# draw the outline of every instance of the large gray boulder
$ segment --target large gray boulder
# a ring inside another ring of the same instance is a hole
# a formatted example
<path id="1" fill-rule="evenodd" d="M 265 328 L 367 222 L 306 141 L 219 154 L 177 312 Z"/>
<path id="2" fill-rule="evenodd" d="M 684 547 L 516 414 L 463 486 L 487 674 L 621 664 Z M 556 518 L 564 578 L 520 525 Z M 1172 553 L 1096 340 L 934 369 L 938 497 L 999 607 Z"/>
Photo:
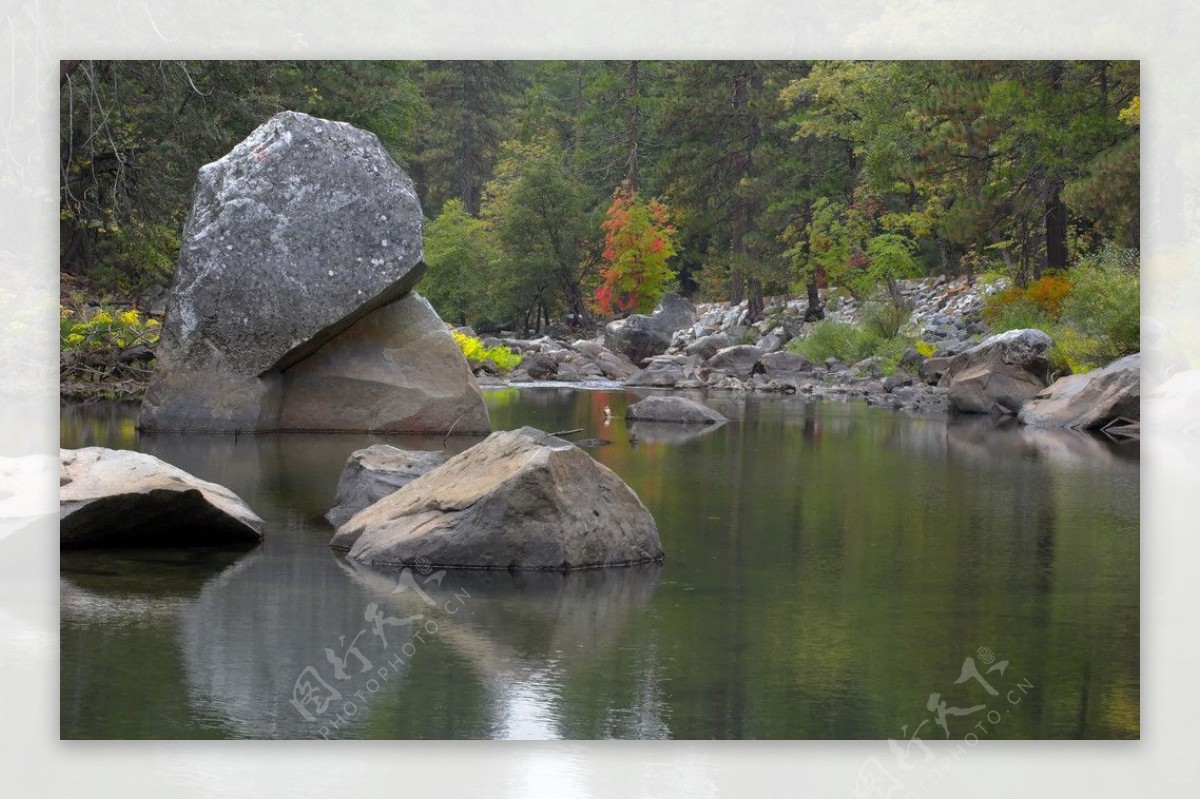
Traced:
<path id="1" fill-rule="evenodd" d="M 1120 358 L 1102 369 L 1083 374 L 1065 376 L 1035 396 L 1020 411 L 1019 420 L 1028 426 L 1084 429 L 1095 429 L 1103 427 L 1121 418 L 1133 422 L 1140 421 L 1140 385 L 1141 353 Z"/>
<path id="2" fill-rule="evenodd" d="M 609 350 L 624 355 L 636 364 L 652 356 L 664 353 L 670 345 L 676 331 L 691 327 L 695 317 L 695 307 L 686 299 L 675 293 L 668 293 L 650 315 L 635 314 L 625 319 L 612 322 L 606 326 L 604 341 Z"/>
<path id="3" fill-rule="evenodd" d="M 952 409 L 962 413 L 1016 414 L 1025 403 L 1046 387 L 1049 367 L 1047 353 L 1053 343 L 1048 335 L 1036 329 L 1020 329 L 994 335 L 965 351 L 951 357 L 939 381 L 938 386 L 948 389 L 948 400 Z"/>
<path id="4" fill-rule="evenodd" d="M 632 421 L 672 423 L 687 425 L 716 425 L 723 424 L 728 420 L 725 416 L 703 404 L 685 397 L 652 395 L 636 403 L 629 405 L 626 410 L 626 419 Z"/>
<path id="5" fill-rule="evenodd" d="M 617 475 L 571 443 L 529 427 L 495 434 L 357 514 L 337 530 L 330 547 L 348 550 L 348 559 L 372 566 L 428 564 L 432 566 L 489 569 L 571 569 L 655 562 L 664 557 L 655 521 L 636 495 Z"/>
<path id="6" fill-rule="evenodd" d="M 445 452 L 404 450 L 390 445 L 380 444 L 355 451 L 348 458 L 339 480 L 334 506 L 324 516 L 335 527 L 342 525 L 355 514 L 394 492 L 445 462 L 450 457 Z"/>
<path id="7" fill-rule="evenodd" d="M 74 450 L 60 449 L 60 544 L 63 549 L 113 547 L 175 547 L 254 544 L 261 540 L 264 523 L 239 497 L 225 487 L 199 479 L 146 453 L 95 447 Z"/>
<path id="8" fill-rule="evenodd" d="M 143 405 L 140 425 L 151 430 L 249 431 L 278 429 L 286 391 L 285 373 L 310 358 L 361 321 L 407 295 L 425 272 L 421 238 L 422 213 L 413 185 L 373 134 L 347 124 L 284 111 L 263 124 L 222 158 L 200 169 L 174 278 L 154 378 Z M 388 355 L 406 342 L 390 339 L 369 379 L 374 380 L 380 372 L 408 372 L 407 384 L 420 383 L 429 377 L 427 364 L 420 371 Z M 473 381 L 467 373 L 458 380 L 462 402 L 483 405 Z M 349 428 L 338 415 L 307 421 L 316 429 Z M 432 369 L 461 373 L 466 364 L 459 352 Z M 342 404 L 354 406 L 353 393 Z M 395 309 L 386 315 L 394 323 Z"/>

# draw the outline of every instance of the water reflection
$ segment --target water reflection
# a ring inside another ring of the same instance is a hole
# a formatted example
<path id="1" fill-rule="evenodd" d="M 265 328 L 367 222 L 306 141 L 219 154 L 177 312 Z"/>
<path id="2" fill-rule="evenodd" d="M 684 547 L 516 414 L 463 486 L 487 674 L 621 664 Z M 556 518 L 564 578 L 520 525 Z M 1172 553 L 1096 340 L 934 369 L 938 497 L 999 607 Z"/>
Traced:
<path id="1" fill-rule="evenodd" d="M 491 738 L 539 739 L 564 738 L 560 693 L 574 670 L 594 663 L 616 645 L 627 628 L 651 599 L 662 568 L 656 564 L 613 570 L 590 570 L 567 574 L 553 572 L 449 571 L 438 584 L 425 583 L 420 594 L 414 590 L 397 592 L 399 573 L 377 570 L 346 560 L 338 561 L 354 581 L 370 590 L 380 603 L 387 603 L 410 615 L 421 615 L 424 637 L 435 638 L 458 658 L 467 663 L 490 695 L 488 733 Z M 666 735 L 665 721 L 654 717 L 655 703 L 641 703 L 645 729 Z"/>
<path id="2" fill-rule="evenodd" d="M 633 421 L 626 426 L 632 443 L 648 442 L 677 445 L 699 438 L 712 433 L 719 429 L 724 423 L 709 425 L 685 425 L 661 422 Z"/>
<path id="3" fill-rule="evenodd" d="M 332 529 L 322 520 L 349 452 L 373 443 L 457 452 L 476 440 L 308 434 L 242 436 L 136 435 L 135 409 L 103 404 L 63 409 L 64 446 L 95 444 L 138 448 L 236 491 L 266 520 L 265 541 L 248 556 L 187 559 L 110 554 L 111 561 L 63 562 L 61 731 L 66 738 L 301 737 L 320 734 L 290 703 L 298 676 L 310 666 L 357 704 L 356 714 L 330 736 L 373 738 L 852 738 L 893 736 L 925 719 L 931 691 L 964 708 L 977 701 L 955 679 L 966 656 L 987 645 L 1038 688 L 995 734 L 1003 738 L 1137 737 L 1139 730 L 1138 446 L 1069 431 L 1033 431 L 983 418 L 915 418 L 862 406 L 756 395 L 700 396 L 731 421 L 700 436 L 656 437 L 624 423 L 624 409 L 649 391 L 555 389 L 501 389 L 484 393 L 495 429 L 530 426 L 613 442 L 588 451 L 630 484 L 658 521 L 667 561 L 660 566 L 570 574 L 455 573 L 426 588 L 432 607 L 415 592 L 394 592 L 397 576 L 356 567 L 328 551 Z M 324 649 L 340 652 L 362 631 L 359 644 L 373 671 L 362 674 L 349 659 L 347 680 L 337 679 Z M 371 604 L 387 616 L 422 620 L 387 630 L 390 646 L 376 641 L 366 614 Z M 364 682 L 408 644 L 411 650 L 372 693 Z M 471 595 L 454 614 L 445 607 L 459 589 Z M 11 552 L 26 540 L 19 531 L 0 543 Z"/>

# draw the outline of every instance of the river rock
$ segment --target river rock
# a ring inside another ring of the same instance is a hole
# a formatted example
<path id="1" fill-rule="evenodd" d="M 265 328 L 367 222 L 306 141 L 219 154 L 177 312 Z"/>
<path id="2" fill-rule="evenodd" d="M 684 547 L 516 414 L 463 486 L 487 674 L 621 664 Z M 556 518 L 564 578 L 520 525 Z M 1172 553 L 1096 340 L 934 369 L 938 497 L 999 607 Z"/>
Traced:
<path id="1" fill-rule="evenodd" d="M 285 111 L 272 117 L 222 158 L 200 168 L 158 350 L 156 372 L 142 408 L 140 427 L 151 430 L 247 431 L 277 430 L 286 399 L 285 374 L 360 322 L 408 294 L 425 272 L 421 239 L 422 212 L 411 180 L 395 163 L 374 135 L 347 124 Z M 455 373 L 461 405 L 483 405 L 460 352 L 449 361 L 412 365 L 392 360 L 409 342 L 392 342 L 378 353 L 367 382 L 409 386 L 442 378 L 428 371 Z M 350 392 L 331 416 L 308 416 L 306 426 L 319 429 L 349 429 L 341 410 L 355 405 L 358 395 Z M 380 372 L 405 373 L 404 378 L 380 377 Z M 395 309 L 386 323 L 395 326 Z"/>
<path id="2" fill-rule="evenodd" d="M 670 345 L 676 331 L 689 327 L 693 324 L 695 309 L 691 303 L 676 293 L 667 293 L 651 315 L 634 314 L 627 318 L 609 323 L 605 330 L 605 346 L 614 352 L 623 354 L 636 364 L 649 357 L 664 353 Z"/>
<path id="3" fill-rule="evenodd" d="M 535 380 L 551 380 L 556 377 L 558 370 L 558 363 L 551 355 L 540 353 L 535 353 L 523 358 L 521 366 L 530 377 Z"/>
<path id="4" fill-rule="evenodd" d="M 694 400 L 685 397 L 652 395 L 636 403 L 629 405 L 626 410 L 626 419 L 649 422 L 675 423 L 689 425 L 712 425 L 725 423 L 728 419 L 718 412 Z"/>
<path id="5" fill-rule="evenodd" d="M 959 412 L 1014 414 L 1029 400 L 1046 387 L 1048 367 L 1047 352 L 1053 344 L 1048 334 L 1035 329 L 1018 329 L 995 335 L 951 358 L 938 384 L 948 390 L 950 407 Z"/>
<path id="6" fill-rule="evenodd" d="M 736 345 L 721 350 L 708 360 L 706 365 L 711 372 L 736 377 L 744 380 L 749 379 L 759 361 L 765 354 L 763 350 L 753 345 Z"/>
<path id="7" fill-rule="evenodd" d="M 690 355 L 698 355 L 705 360 L 709 359 L 720 350 L 730 346 L 732 342 L 729 336 L 721 331 L 699 337 L 685 348 L 685 354 Z"/>
<path id="8" fill-rule="evenodd" d="M 414 291 L 365 317 L 309 357 L 283 373 L 283 394 L 277 428 L 284 430 L 318 430 L 423 433 L 477 434 L 491 432 L 487 412 L 475 379 L 459 347 L 429 303 Z"/>
<path id="9" fill-rule="evenodd" d="M 626 386 L 669 388 L 676 386 L 684 377 L 684 372 L 680 365 L 671 361 L 662 361 L 655 359 L 650 362 L 645 369 L 640 371 L 624 382 Z"/>
<path id="10" fill-rule="evenodd" d="M 109 547 L 178 547 L 253 544 L 261 541 L 264 523 L 238 496 L 225 487 L 201 479 L 145 453 L 95 447 L 74 450 L 60 449 L 60 544 L 63 549 Z"/>
<path id="11" fill-rule="evenodd" d="M 759 361 L 765 376 L 769 378 L 776 378 L 783 375 L 795 375 L 812 372 L 814 364 L 802 355 L 783 351 L 764 354 Z"/>
<path id="12" fill-rule="evenodd" d="M 449 456 L 442 451 L 420 451 L 404 450 L 393 446 L 381 444 L 354 451 L 349 457 L 340 477 L 334 506 L 324 516 L 334 527 L 342 525 L 356 513 L 380 500 L 446 461 Z"/>
<path id="13" fill-rule="evenodd" d="M 571 443 L 527 426 L 516 431 L 498 432 L 359 513 L 339 528 L 330 544 L 336 549 L 348 549 L 348 559 L 373 566 L 427 565 L 487 569 L 571 569 L 655 562 L 664 557 L 655 521 L 636 495 L 617 475 Z"/>
<path id="14" fill-rule="evenodd" d="M 762 337 L 757 341 L 755 346 L 765 353 L 775 352 L 781 350 L 786 343 L 784 336 L 772 333 Z"/>
<path id="15" fill-rule="evenodd" d="M 899 388 L 912 386 L 913 382 L 912 376 L 902 372 L 883 377 L 882 386 L 884 392 L 891 393 Z"/>
<path id="16" fill-rule="evenodd" d="M 939 383 L 950 363 L 951 357 L 931 357 L 922 361 L 918 369 L 918 376 L 928 385 L 935 386 Z"/>
<path id="17" fill-rule="evenodd" d="M 1020 422 L 1033 427 L 1054 427 L 1084 429 L 1102 428 L 1120 417 L 1135 423 L 1140 420 L 1140 382 L 1141 362 L 1140 353 L 1118 359 L 1102 369 L 1083 374 L 1065 376 L 1039 393 L 1021 408 L 1019 415 Z"/>

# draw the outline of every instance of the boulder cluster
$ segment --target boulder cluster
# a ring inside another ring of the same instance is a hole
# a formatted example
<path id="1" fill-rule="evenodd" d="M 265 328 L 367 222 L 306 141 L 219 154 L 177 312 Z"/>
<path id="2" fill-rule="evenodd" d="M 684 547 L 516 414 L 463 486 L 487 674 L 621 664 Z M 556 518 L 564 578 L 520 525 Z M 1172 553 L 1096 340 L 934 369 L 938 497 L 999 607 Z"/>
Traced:
<path id="1" fill-rule="evenodd" d="M 693 306 L 680 296 L 669 293 L 652 313 L 610 322 L 601 338 L 563 343 L 546 336 L 535 340 L 487 339 L 486 344 L 504 344 L 524 355 L 520 368 L 506 378 L 508 383 L 549 380 L 567 382 L 617 381 L 630 388 L 795 393 L 830 399 L 864 399 L 868 404 L 923 415 L 952 412 L 1018 416 L 1029 425 L 1093 429 L 1137 423 L 1140 395 L 1137 356 L 1125 358 L 1101 371 L 1053 379 L 1048 358 L 1053 342 L 1047 334 L 1035 329 L 1014 330 L 989 336 L 980 318 L 986 296 L 1005 287 L 1003 281 L 985 283 L 943 277 L 895 282 L 896 304 L 910 310 L 900 332 L 923 342 L 929 357 L 910 346 L 902 355 L 895 374 L 886 374 L 878 356 L 847 364 L 831 357 L 818 364 L 786 348 L 789 341 L 809 335 L 814 326 L 803 299 L 769 303 L 760 321 L 750 323 L 747 304 L 712 303 Z M 868 311 L 861 303 L 825 293 L 825 319 L 859 325 Z"/>
<path id="2" fill-rule="evenodd" d="M 411 179 L 397 166 L 375 135 L 347 124 L 284 111 L 263 124 L 222 158 L 200 169 L 169 297 L 154 377 L 141 406 L 140 426 L 145 430 L 233 432 L 303 430 L 482 433 L 489 430 L 486 407 L 461 351 L 430 304 L 413 291 L 425 271 L 421 233 L 423 215 Z"/>

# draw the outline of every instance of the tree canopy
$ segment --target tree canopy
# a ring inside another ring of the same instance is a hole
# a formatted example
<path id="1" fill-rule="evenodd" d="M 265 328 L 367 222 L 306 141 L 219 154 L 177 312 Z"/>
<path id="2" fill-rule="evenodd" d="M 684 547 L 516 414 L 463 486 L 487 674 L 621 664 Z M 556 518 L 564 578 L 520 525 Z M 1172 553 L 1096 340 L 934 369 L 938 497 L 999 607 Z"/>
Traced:
<path id="1" fill-rule="evenodd" d="M 1140 89 L 1136 61 L 419 61 L 74 61 L 61 64 L 61 267 L 100 291 L 135 295 L 169 279 L 197 168 L 225 153 L 273 113 L 291 108 L 370 129 L 414 179 L 425 210 L 428 275 L 421 287 L 448 319 L 536 330 L 556 320 L 643 309 L 671 287 L 712 299 L 747 300 L 752 314 L 760 313 L 766 295 L 806 292 L 815 307 L 820 286 L 837 285 L 858 296 L 900 277 L 1002 269 L 1020 284 L 1075 264 L 1108 246 L 1138 247 Z"/>

